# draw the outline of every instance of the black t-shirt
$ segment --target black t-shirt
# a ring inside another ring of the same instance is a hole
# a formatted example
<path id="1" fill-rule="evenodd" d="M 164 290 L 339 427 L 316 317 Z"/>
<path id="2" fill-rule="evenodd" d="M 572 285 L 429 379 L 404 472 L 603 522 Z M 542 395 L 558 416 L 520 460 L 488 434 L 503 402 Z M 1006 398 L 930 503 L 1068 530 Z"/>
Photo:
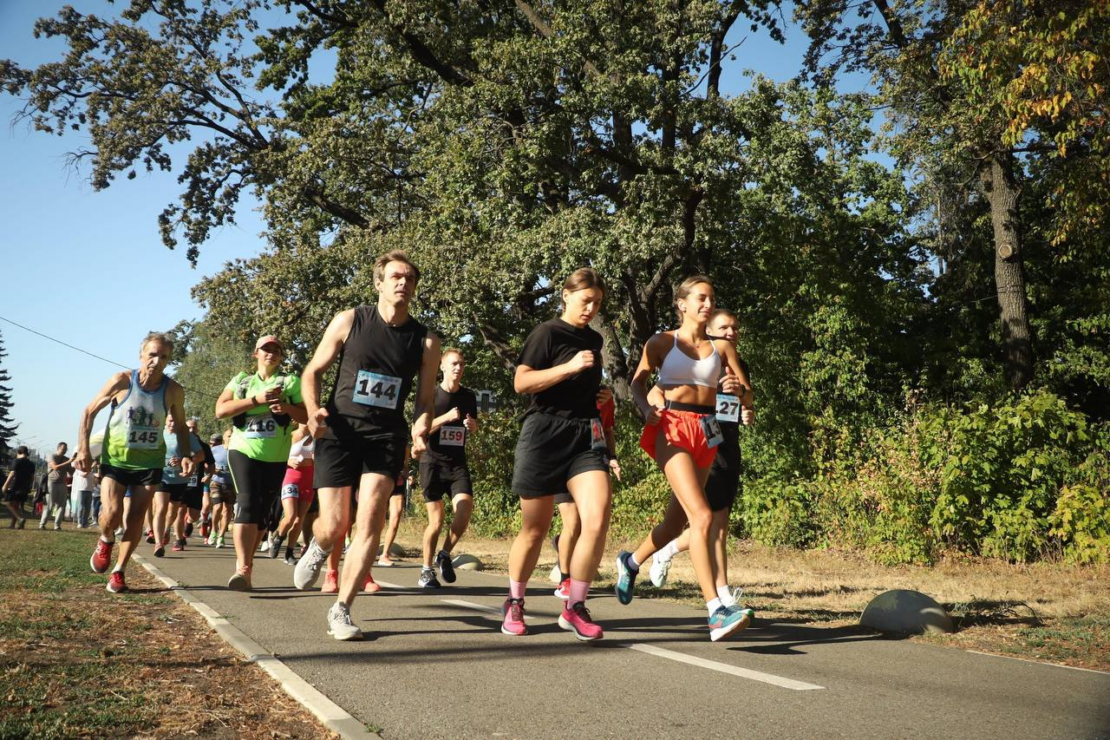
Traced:
<path id="1" fill-rule="evenodd" d="M 595 365 L 588 369 L 560 383 L 533 395 L 527 414 L 541 412 L 565 418 L 589 419 L 598 417 L 596 397 L 601 381 L 601 352 L 603 340 L 600 334 L 588 327 L 580 329 L 558 318 L 540 324 L 526 339 L 518 363 L 537 370 L 548 369 L 569 362 L 579 351 L 588 350 L 595 352 Z"/>
<path id="2" fill-rule="evenodd" d="M 202 478 L 206 475 L 215 472 L 216 468 L 215 463 L 215 459 L 210 445 L 202 440 L 198 439 L 204 457 L 203 468 L 195 473 L 198 483 L 196 487 L 203 488 Z"/>
<path id="3" fill-rule="evenodd" d="M 15 474 L 12 485 L 14 490 L 24 492 L 29 492 L 32 488 L 34 484 L 35 472 L 35 464 L 28 458 L 24 457 L 15 459 L 12 469 Z"/>
<path id="4" fill-rule="evenodd" d="M 458 408 L 460 415 L 459 419 L 445 424 L 430 435 L 428 454 L 435 461 L 450 462 L 462 464 L 466 463 L 465 444 L 467 433 L 463 422 L 467 416 L 477 419 L 478 413 L 476 396 L 473 391 L 461 386 L 456 392 L 450 393 L 444 390 L 441 385 L 436 385 L 433 417 L 440 417 L 452 408 Z"/>

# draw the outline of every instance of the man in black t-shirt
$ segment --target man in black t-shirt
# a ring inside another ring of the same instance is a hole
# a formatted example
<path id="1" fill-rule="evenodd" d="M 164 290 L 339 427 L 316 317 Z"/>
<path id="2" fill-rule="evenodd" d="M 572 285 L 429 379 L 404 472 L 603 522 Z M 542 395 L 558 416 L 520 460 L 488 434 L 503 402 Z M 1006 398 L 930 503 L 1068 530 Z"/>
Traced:
<path id="1" fill-rule="evenodd" d="M 450 553 L 466 531 L 473 507 L 473 488 L 466 460 L 466 445 L 469 436 L 477 430 L 477 400 L 474 392 L 459 385 L 466 364 L 460 350 L 444 349 L 440 365 L 444 379 L 435 391 L 433 418 L 427 451 L 420 461 L 420 482 L 428 514 L 428 524 L 423 535 L 423 565 L 418 585 L 424 588 L 438 588 L 440 584 L 433 569 L 433 557 L 445 517 L 444 496 L 450 496 L 453 509 L 452 523 L 444 539 L 443 547 L 435 556 L 434 563 L 445 582 L 452 583 L 456 580 Z"/>
<path id="2" fill-rule="evenodd" d="M 22 510 L 23 504 L 27 499 L 34 484 L 35 470 L 35 464 L 28 458 L 29 452 L 28 447 L 20 445 L 17 449 L 17 456 L 10 471 L 3 484 L 2 491 L 4 500 L 13 517 L 11 526 L 15 527 L 17 523 L 20 528 L 25 528 L 26 518 Z"/>

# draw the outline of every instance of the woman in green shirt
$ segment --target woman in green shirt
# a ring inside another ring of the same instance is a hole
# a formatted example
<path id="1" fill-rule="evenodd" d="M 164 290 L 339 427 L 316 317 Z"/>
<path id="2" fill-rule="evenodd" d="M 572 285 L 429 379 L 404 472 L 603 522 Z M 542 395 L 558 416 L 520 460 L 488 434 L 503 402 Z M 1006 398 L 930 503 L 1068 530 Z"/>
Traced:
<path id="1" fill-rule="evenodd" d="M 278 373 L 278 369 L 284 357 L 284 347 L 274 335 L 265 335 L 256 342 L 254 353 L 258 368 L 254 374 L 240 373 L 228 383 L 217 402 L 215 410 L 217 418 L 232 418 L 233 431 L 228 447 L 228 461 L 237 495 L 238 510 L 234 520 L 233 536 L 237 559 L 237 570 L 228 583 L 228 588 L 243 591 L 251 590 L 251 572 L 259 538 L 259 528 L 279 493 L 292 441 L 292 422 L 305 423 L 307 419 L 298 376 Z"/>

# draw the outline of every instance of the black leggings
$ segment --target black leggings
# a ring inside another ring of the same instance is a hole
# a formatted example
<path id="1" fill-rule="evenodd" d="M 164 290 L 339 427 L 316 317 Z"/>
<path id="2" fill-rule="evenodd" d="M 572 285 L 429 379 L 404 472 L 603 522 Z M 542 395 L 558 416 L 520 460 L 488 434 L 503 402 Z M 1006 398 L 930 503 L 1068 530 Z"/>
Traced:
<path id="1" fill-rule="evenodd" d="M 231 450 L 228 455 L 229 465 L 237 494 L 237 512 L 234 520 L 235 524 L 248 524 L 263 525 L 273 504 L 279 495 L 286 468 L 286 462 L 265 462 L 253 459 L 236 450 Z"/>

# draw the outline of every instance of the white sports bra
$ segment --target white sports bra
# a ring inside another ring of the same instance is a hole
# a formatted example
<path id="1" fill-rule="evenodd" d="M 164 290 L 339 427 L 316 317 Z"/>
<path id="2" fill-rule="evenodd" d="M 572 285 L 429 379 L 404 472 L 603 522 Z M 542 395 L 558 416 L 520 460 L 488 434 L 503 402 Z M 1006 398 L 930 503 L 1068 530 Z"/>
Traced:
<path id="1" fill-rule="evenodd" d="M 721 369 L 721 358 L 712 339 L 713 353 L 705 358 L 694 360 L 688 356 L 677 347 L 677 330 L 674 335 L 674 345 L 665 357 L 659 371 L 659 384 L 665 386 L 692 385 L 716 388 L 718 383 Z"/>
<path id="2" fill-rule="evenodd" d="M 299 456 L 304 460 L 312 460 L 314 455 L 314 440 L 310 437 L 306 436 L 292 444 L 289 454 L 290 459 Z"/>

